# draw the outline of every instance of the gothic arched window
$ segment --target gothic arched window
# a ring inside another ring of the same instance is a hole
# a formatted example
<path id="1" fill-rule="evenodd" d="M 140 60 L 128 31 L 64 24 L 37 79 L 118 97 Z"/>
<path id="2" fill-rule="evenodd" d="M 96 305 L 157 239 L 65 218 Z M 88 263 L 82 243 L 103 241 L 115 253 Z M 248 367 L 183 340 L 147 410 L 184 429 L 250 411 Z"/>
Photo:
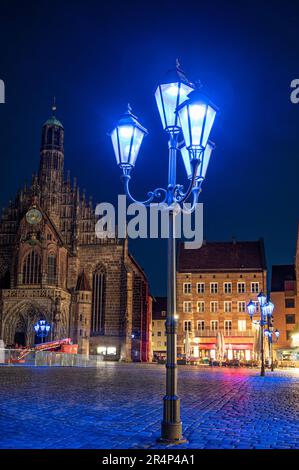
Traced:
<path id="1" fill-rule="evenodd" d="M 105 297 L 106 277 L 104 269 L 99 269 L 93 273 L 92 288 L 92 308 L 91 335 L 104 334 L 105 310 Z"/>
<path id="2" fill-rule="evenodd" d="M 41 281 L 41 260 L 39 254 L 35 251 L 31 251 L 25 258 L 23 264 L 23 284 L 39 284 Z"/>
<path id="3" fill-rule="evenodd" d="M 48 259 L 48 283 L 54 285 L 56 284 L 57 274 L 57 262 L 56 255 L 54 254 L 49 254 Z"/>

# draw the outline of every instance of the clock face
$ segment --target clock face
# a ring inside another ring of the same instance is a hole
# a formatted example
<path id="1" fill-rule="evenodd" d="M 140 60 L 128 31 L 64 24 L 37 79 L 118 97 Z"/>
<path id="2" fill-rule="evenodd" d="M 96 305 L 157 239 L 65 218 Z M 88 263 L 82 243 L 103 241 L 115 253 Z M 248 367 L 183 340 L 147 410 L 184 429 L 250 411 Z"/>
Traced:
<path id="1" fill-rule="evenodd" d="M 33 225 L 36 224 L 40 223 L 42 219 L 42 215 L 40 211 L 37 209 L 30 209 L 26 214 L 26 219 L 28 223 Z"/>

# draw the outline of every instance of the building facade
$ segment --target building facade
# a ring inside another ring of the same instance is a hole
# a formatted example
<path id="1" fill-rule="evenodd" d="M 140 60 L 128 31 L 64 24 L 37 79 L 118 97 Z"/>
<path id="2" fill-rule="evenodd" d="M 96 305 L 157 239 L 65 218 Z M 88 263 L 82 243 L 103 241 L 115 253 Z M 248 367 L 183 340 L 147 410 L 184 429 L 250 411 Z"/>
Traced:
<path id="1" fill-rule="evenodd" d="M 187 249 L 181 243 L 178 255 L 177 290 L 177 313 L 179 318 L 178 335 L 178 354 L 186 354 L 195 358 L 216 358 L 220 345 L 217 338 L 219 332 L 224 341 L 224 358 L 229 360 L 236 359 L 247 361 L 257 358 L 258 349 L 257 345 L 258 337 L 258 326 L 251 322 L 247 312 L 247 305 L 250 299 L 254 300 L 261 290 L 266 291 L 266 265 L 263 240 L 248 242 L 205 242 L 199 250 Z"/>
<path id="2" fill-rule="evenodd" d="M 147 280 L 144 272 L 129 253 L 127 240 L 115 238 L 97 238 L 95 234 L 96 219 L 92 202 L 78 187 L 76 179 L 71 182 L 69 174 L 64 175 L 64 127 L 55 115 L 53 107 L 53 116 L 43 124 L 38 175 L 33 175 L 31 184 L 19 191 L 16 197 L 3 212 L 0 228 L 0 337 L 8 345 L 15 344 L 33 346 L 38 340 L 35 336 L 33 325 L 37 320 L 44 319 L 51 323 L 50 339 L 69 337 L 79 345 L 79 352 L 106 355 L 116 359 L 146 361 L 150 359 L 150 348 L 151 304 Z"/>
<path id="3" fill-rule="evenodd" d="M 167 313 L 167 297 L 153 297 L 152 318 L 152 353 L 154 358 L 166 358 L 166 334 L 165 325 Z"/>

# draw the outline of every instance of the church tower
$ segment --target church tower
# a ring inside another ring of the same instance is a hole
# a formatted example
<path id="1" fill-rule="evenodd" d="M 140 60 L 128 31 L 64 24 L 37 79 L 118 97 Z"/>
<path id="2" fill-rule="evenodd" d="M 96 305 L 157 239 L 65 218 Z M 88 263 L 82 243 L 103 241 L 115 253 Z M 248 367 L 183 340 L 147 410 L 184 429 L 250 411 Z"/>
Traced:
<path id="1" fill-rule="evenodd" d="M 57 227 L 59 227 L 59 220 L 64 167 L 64 129 L 62 123 L 55 117 L 56 108 L 55 99 L 52 106 L 52 116 L 44 123 L 42 130 L 42 139 L 40 153 L 40 163 L 38 181 L 40 187 L 41 199 L 43 204 L 43 208 Z"/>

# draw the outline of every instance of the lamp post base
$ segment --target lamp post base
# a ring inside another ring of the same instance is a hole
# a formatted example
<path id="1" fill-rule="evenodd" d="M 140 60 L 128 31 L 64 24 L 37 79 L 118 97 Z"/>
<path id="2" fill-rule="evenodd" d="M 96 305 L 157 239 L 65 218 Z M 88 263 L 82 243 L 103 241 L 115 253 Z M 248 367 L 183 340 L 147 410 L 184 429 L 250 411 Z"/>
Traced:
<path id="1" fill-rule="evenodd" d="M 182 437 L 181 439 L 171 440 L 160 438 L 157 439 L 157 443 L 159 444 L 170 445 L 177 445 L 184 444 L 188 443 L 188 440 Z"/>
<path id="2" fill-rule="evenodd" d="M 181 422 L 175 423 L 169 423 L 162 421 L 161 432 L 161 436 L 157 441 L 158 443 L 162 443 L 166 445 L 176 445 L 183 444 L 189 442 L 182 435 L 182 424 Z"/>

